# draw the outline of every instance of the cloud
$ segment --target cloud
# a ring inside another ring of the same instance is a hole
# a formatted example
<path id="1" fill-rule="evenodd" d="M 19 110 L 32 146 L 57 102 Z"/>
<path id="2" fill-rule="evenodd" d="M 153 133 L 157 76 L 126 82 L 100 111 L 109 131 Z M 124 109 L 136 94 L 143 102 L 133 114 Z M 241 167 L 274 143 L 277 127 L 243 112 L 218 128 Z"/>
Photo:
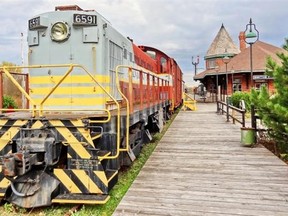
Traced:
<path id="1" fill-rule="evenodd" d="M 23 32 L 26 39 L 27 35 L 27 21 L 38 14 L 54 10 L 55 6 L 76 4 L 84 9 L 94 9 L 105 17 L 121 33 L 125 36 L 133 37 L 135 44 L 151 46 L 161 50 L 177 60 L 184 73 L 194 73 L 194 68 L 191 62 L 191 57 L 200 55 L 200 61 L 199 68 L 204 68 L 204 56 L 220 28 L 223 22 L 225 27 L 235 43 L 238 44 L 238 36 L 240 31 L 244 31 L 246 26 L 251 16 L 260 33 L 260 40 L 278 46 L 282 45 L 287 34 L 288 25 L 287 0 L 281 0 L 211 0 L 119 0 L 99 0 L 95 1 L 79 0 L 6 0 L 1 0 L 0 17 L 1 34 L 0 35 L 0 61 L 10 61 L 21 64 L 20 45 L 20 33 Z"/>

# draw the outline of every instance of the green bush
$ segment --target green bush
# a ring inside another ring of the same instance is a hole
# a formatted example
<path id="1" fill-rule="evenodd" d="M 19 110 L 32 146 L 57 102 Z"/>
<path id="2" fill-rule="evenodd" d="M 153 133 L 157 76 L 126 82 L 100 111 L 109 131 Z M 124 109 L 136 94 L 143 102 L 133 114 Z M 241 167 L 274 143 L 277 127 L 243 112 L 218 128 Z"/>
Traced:
<path id="1" fill-rule="evenodd" d="M 250 111 L 251 107 L 251 96 L 250 92 L 243 92 L 239 91 L 234 93 L 233 93 L 230 99 L 231 100 L 231 104 L 236 107 L 240 108 L 239 105 L 240 105 L 240 101 L 243 100 L 244 100 L 246 108 L 246 110 Z"/>
<path id="2" fill-rule="evenodd" d="M 274 85 L 276 92 L 275 94 L 271 95 L 266 86 L 261 87 L 260 91 L 252 91 L 252 101 L 255 105 L 258 114 L 267 128 L 269 129 L 268 134 L 276 141 L 277 147 L 277 151 L 281 154 L 288 154 L 288 55 L 283 53 L 278 53 L 277 55 L 282 63 L 278 65 L 270 56 L 267 60 L 266 68 L 266 74 L 274 79 Z"/>
<path id="3" fill-rule="evenodd" d="M 3 101 L 3 107 L 4 109 L 13 108 L 18 108 L 18 107 L 15 101 L 11 96 L 5 95 L 4 95 L 2 99 Z"/>

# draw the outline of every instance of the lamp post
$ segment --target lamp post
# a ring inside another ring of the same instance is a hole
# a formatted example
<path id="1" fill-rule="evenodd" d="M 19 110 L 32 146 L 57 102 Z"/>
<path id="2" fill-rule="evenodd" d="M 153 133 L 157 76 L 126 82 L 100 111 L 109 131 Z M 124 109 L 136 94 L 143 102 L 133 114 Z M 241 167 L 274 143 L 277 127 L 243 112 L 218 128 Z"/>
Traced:
<path id="1" fill-rule="evenodd" d="M 219 67 L 218 64 L 215 68 L 216 76 L 216 98 L 217 110 L 217 114 L 219 114 L 220 109 L 219 108 L 220 104 L 218 104 L 219 99 L 218 94 L 218 89 L 219 81 L 218 77 Z"/>
<path id="2" fill-rule="evenodd" d="M 194 63 L 193 58 L 194 58 L 192 55 L 192 65 L 194 65 L 195 72 L 195 76 L 197 72 L 197 66 L 199 63 L 199 56 L 197 56 L 197 59 Z"/>
<path id="3" fill-rule="evenodd" d="M 218 78 L 219 66 L 217 66 L 215 67 L 216 77 L 216 103 L 218 100 L 218 91 L 219 79 Z"/>
<path id="4" fill-rule="evenodd" d="M 223 59 L 224 65 L 225 63 L 225 66 L 226 70 L 225 68 L 226 76 L 226 94 L 228 97 L 228 74 L 227 65 L 230 61 L 230 59 L 227 54 Z"/>
<path id="5" fill-rule="evenodd" d="M 231 79 L 232 77 L 231 86 L 231 94 L 235 93 L 234 92 L 234 70 L 231 70 L 231 77 L 232 75 Z"/>
<path id="6" fill-rule="evenodd" d="M 248 24 L 247 23 L 246 28 L 244 32 L 245 34 L 245 42 L 250 45 L 250 73 L 251 79 L 250 84 L 252 90 L 253 87 L 253 65 L 252 50 L 252 46 L 259 38 L 259 33 L 257 29 L 256 30 L 256 26 L 253 22 L 252 24 L 252 18 L 250 18 L 250 20 Z"/>
<path id="7" fill-rule="evenodd" d="M 226 68 L 225 66 L 226 70 L 226 114 L 227 122 L 229 122 L 229 113 L 228 98 L 228 74 L 227 65 L 230 61 L 230 59 L 227 54 L 226 54 L 224 58 L 223 59 L 223 63 L 224 61 Z"/>

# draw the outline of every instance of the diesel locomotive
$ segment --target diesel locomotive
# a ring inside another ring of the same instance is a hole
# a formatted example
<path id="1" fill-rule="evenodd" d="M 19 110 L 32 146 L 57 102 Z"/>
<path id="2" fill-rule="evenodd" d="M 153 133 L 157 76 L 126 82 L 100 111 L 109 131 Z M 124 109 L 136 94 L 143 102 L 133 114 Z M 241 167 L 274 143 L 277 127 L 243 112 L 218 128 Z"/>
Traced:
<path id="1" fill-rule="evenodd" d="M 104 17 L 94 10 L 84 10 L 75 5 L 56 7 L 54 11 L 41 14 L 31 18 L 28 22 L 28 66 L 0 67 L 1 76 L 5 76 L 22 92 L 24 102 L 24 107 L 9 112 L 2 108 L 0 118 L 0 198 L 21 207 L 31 208 L 59 203 L 104 204 L 109 198 L 109 191 L 118 181 L 118 172 L 122 166 L 129 166 L 140 153 L 143 145 L 151 140 L 151 134 L 161 130 L 165 122 L 173 111 L 182 104 L 182 93 L 183 85 L 181 69 L 175 60 L 156 48 L 136 45 L 133 40 L 120 34 Z M 18 68 L 29 71 L 29 81 L 23 87 L 10 73 Z"/>

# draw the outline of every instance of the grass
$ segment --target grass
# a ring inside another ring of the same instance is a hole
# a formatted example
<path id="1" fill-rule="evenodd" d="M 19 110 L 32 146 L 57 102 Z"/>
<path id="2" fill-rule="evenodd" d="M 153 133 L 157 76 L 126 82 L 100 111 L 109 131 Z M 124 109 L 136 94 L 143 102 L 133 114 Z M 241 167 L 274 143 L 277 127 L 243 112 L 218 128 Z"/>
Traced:
<path id="1" fill-rule="evenodd" d="M 154 135 L 152 141 L 143 147 L 140 155 L 126 171 L 119 173 L 119 179 L 117 183 L 114 187 L 110 192 L 110 198 L 108 202 L 104 205 L 84 205 L 81 209 L 76 212 L 70 212 L 70 216 L 108 216 L 112 215 L 114 211 L 137 176 L 146 162 L 169 127 L 180 110 L 177 110 L 170 120 L 164 125 L 162 132 Z M 48 208 L 41 208 L 29 210 L 24 209 L 15 207 L 11 204 L 7 203 L 0 207 L 0 216 L 20 216 L 24 215 L 39 216 L 54 216 L 63 215 L 69 211 L 74 205 L 54 205 Z"/>

